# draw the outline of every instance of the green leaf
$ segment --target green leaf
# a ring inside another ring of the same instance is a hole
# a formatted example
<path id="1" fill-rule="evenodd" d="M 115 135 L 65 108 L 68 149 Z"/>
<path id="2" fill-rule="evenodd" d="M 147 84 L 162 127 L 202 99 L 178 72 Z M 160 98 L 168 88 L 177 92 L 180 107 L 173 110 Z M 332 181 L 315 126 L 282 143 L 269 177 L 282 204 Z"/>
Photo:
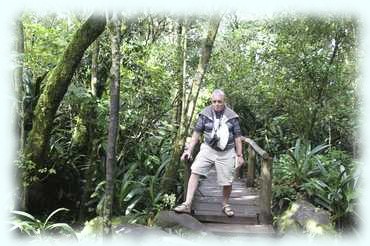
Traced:
<path id="1" fill-rule="evenodd" d="M 24 217 L 29 218 L 31 220 L 36 222 L 37 221 L 39 220 L 35 219 L 35 217 L 28 213 L 21 211 L 14 210 L 16 211 L 11 211 L 11 213 L 23 216 Z"/>
<path id="2" fill-rule="evenodd" d="M 43 225 L 45 227 L 50 219 L 56 214 L 61 211 L 69 211 L 69 209 L 63 208 L 59 208 L 55 210 L 48 216 Z"/>
<path id="3" fill-rule="evenodd" d="M 24 232 L 28 234 L 27 235 L 31 236 L 31 232 L 35 234 L 36 234 L 36 231 L 32 222 L 26 221 L 15 221 L 10 223 L 13 225 L 9 230 L 10 231 L 12 231 L 16 229 L 19 229 Z"/>
<path id="4" fill-rule="evenodd" d="M 124 198 L 125 203 L 126 202 L 129 201 L 138 194 L 143 194 L 145 190 L 143 187 L 137 187 L 139 188 L 135 188 L 128 193 Z"/>
<path id="5" fill-rule="evenodd" d="M 76 232 L 74 231 L 72 227 L 65 223 L 56 223 L 52 224 L 46 227 L 46 230 L 61 229 L 67 232 L 71 235 L 74 236 L 75 239 L 78 239 Z"/>
<path id="6" fill-rule="evenodd" d="M 331 145 L 320 145 L 316 146 L 313 150 L 310 151 L 308 156 L 310 157 L 329 147 Z"/>
<path id="7" fill-rule="evenodd" d="M 138 202 L 142 199 L 142 196 L 139 196 L 135 199 L 134 199 L 126 209 L 125 211 L 125 215 L 129 215 Z"/>
<path id="8" fill-rule="evenodd" d="M 316 163 L 320 170 L 322 175 L 325 176 L 329 175 L 328 174 L 328 172 L 325 167 L 324 167 L 319 159 L 317 159 Z"/>

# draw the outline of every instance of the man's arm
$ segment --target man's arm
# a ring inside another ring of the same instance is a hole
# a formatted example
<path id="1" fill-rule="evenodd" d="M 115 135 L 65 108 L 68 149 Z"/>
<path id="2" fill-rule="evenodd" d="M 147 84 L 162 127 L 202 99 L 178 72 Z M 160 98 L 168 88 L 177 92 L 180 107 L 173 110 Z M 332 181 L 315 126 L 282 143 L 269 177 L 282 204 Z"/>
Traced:
<path id="1" fill-rule="evenodd" d="M 237 157 L 237 167 L 241 167 L 244 163 L 243 153 L 242 148 L 242 143 L 241 136 L 239 136 L 235 138 L 235 149 Z"/>
<path id="2" fill-rule="evenodd" d="M 190 159 L 192 158 L 192 154 L 194 147 L 197 143 L 199 139 L 200 135 L 200 133 L 196 131 L 194 131 L 192 135 L 192 136 L 191 140 L 189 144 L 185 150 L 181 157 L 181 160 Z"/>

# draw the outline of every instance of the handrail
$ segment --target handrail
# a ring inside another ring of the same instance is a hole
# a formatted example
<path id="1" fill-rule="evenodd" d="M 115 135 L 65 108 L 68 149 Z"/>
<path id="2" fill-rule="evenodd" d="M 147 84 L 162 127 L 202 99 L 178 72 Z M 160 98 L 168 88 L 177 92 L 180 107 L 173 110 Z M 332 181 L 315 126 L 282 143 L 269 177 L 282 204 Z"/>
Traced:
<path id="1" fill-rule="evenodd" d="M 258 145 L 256 142 L 249 138 L 242 136 L 241 139 L 252 147 L 263 159 L 267 159 L 269 158 L 269 154 L 259 146 Z"/>
<path id="2" fill-rule="evenodd" d="M 271 211 L 272 191 L 272 159 L 267 152 L 260 147 L 256 142 L 249 138 L 242 136 L 242 142 L 248 143 L 248 155 L 247 178 L 247 186 L 250 187 L 254 186 L 255 172 L 256 163 L 257 159 L 256 157 L 256 153 L 262 157 L 261 164 L 261 169 L 260 173 L 261 175 L 260 204 L 260 212 L 261 210 L 260 218 L 260 222 L 267 224 L 271 223 L 272 219 Z"/>

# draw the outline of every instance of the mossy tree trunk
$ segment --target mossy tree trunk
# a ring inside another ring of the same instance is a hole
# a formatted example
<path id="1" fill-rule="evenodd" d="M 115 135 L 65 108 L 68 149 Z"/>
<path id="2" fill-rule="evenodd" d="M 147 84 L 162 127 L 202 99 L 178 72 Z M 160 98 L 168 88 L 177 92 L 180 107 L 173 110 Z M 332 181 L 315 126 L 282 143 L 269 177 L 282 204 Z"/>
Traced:
<path id="1" fill-rule="evenodd" d="M 28 136 L 25 151 L 27 158 L 36 164 L 36 169 L 45 167 L 47 164 L 46 154 L 55 115 L 56 112 L 69 86 L 74 73 L 85 51 L 91 44 L 105 29 L 106 21 L 103 16 L 92 15 L 87 20 L 76 32 L 65 50 L 63 55 L 56 66 L 47 77 L 45 83 L 45 87 L 37 103 L 34 113 L 32 128 Z"/>
<path id="2" fill-rule="evenodd" d="M 110 236 L 112 232 L 112 227 L 111 223 L 114 188 L 114 168 L 116 164 L 116 146 L 119 120 L 119 116 L 120 72 L 120 47 L 121 25 L 121 21 L 116 13 L 114 13 L 109 27 L 112 44 L 112 59 L 111 76 L 110 99 L 109 125 L 108 132 L 108 145 L 107 150 L 106 173 L 106 179 L 105 198 L 103 214 L 104 236 Z"/>
<path id="3" fill-rule="evenodd" d="M 211 17 L 209 24 L 207 36 L 203 43 L 200 57 L 196 73 L 192 82 L 192 89 L 188 97 L 188 101 L 186 103 L 186 107 L 185 111 L 188 115 L 187 124 L 184 132 L 186 137 L 189 133 L 190 124 L 191 124 L 200 90 L 203 85 L 203 79 L 205 75 L 211 56 L 214 43 L 222 17 L 219 15 L 215 15 Z"/>
<path id="4" fill-rule="evenodd" d="M 178 169 L 181 155 L 184 149 L 185 143 L 185 139 L 189 132 L 189 128 L 193 117 L 194 112 L 200 89 L 202 88 L 203 80 L 205 74 L 210 60 L 214 43 L 222 16 L 215 15 L 210 18 L 207 35 L 202 44 L 201 52 L 196 72 L 193 79 L 190 91 L 188 95 L 185 94 L 184 85 L 184 77 L 178 80 L 182 82 L 181 90 L 183 90 L 182 99 L 182 106 L 176 109 L 182 111 L 179 127 L 173 146 L 172 153 L 172 160 L 166 169 L 161 186 L 161 191 L 167 193 L 174 191 L 178 174 Z M 184 61 L 185 55 L 179 53 L 179 57 L 182 61 L 181 63 L 183 67 L 178 73 L 183 74 L 185 71 L 185 66 Z M 181 50 L 187 50 L 181 47 Z"/>
<path id="5" fill-rule="evenodd" d="M 80 205 L 78 219 L 79 222 L 83 223 L 86 217 L 87 205 L 88 198 L 93 189 L 93 184 L 97 155 L 96 157 L 97 135 L 97 126 L 96 121 L 91 119 L 96 119 L 97 115 L 97 104 L 94 96 L 90 101 L 84 102 L 81 106 L 81 110 L 79 115 L 85 128 L 85 133 L 83 142 L 87 143 L 86 144 L 83 154 L 86 158 L 83 158 L 84 164 L 88 166 L 81 176 L 82 189 L 82 193 L 80 201 Z"/>
<path id="6" fill-rule="evenodd" d="M 91 70 L 91 74 L 90 87 L 92 95 L 96 96 L 97 94 L 99 80 L 98 82 L 98 67 L 99 49 L 99 43 L 100 45 L 99 38 L 92 44 Z"/>
<path id="7" fill-rule="evenodd" d="M 24 98 L 23 72 L 24 42 L 24 30 L 22 21 L 21 16 L 16 19 L 15 23 L 16 37 L 15 43 L 16 61 L 16 67 L 14 75 L 14 86 L 16 94 L 18 101 L 17 107 L 18 115 L 17 124 L 18 122 L 19 141 L 18 146 L 19 151 L 22 152 L 24 147 L 25 140 L 24 127 L 24 108 L 23 104 Z"/>
<path id="8" fill-rule="evenodd" d="M 17 125 L 17 130 L 19 137 L 19 142 L 17 142 L 17 148 L 20 154 L 23 153 L 24 146 L 25 142 L 25 121 L 24 117 L 25 113 L 24 106 L 24 91 L 23 76 L 24 38 L 24 30 L 21 15 L 15 21 L 15 26 L 16 38 L 14 47 L 16 55 L 16 68 L 14 74 L 14 86 L 16 93 L 16 97 L 18 101 L 17 106 L 17 117 L 16 121 Z M 18 210 L 25 210 L 26 193 L 24 187 L 20 187 L 21 191 L 19 195 L 19 201 L 20 201 L 17 205 L 19 206 Z M 23 176 L 22 169 L 18 169 L 19 173 L 16 174 L 21 177 Z"/>

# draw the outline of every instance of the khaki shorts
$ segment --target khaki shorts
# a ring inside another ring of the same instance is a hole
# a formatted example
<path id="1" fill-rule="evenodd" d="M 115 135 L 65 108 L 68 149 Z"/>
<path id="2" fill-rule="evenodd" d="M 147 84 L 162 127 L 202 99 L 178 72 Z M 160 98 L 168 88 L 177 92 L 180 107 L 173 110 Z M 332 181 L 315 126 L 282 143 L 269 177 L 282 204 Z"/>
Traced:
<path id="1" fill-rule="evenodd" d="M 206 144 L 202 142 L 199 152 L 194 161 L 191 167 L 192 173 L 202 175 L 207 177 L 207 174 L 212 167 L 212 165 L 215 165 L 217 176 L 217 183 L 221 186 L 228 186 L 232 184 L 235 168 L 236 157 L 234 148 L 224 151 L 217 151 L 212 148 Z"/>

